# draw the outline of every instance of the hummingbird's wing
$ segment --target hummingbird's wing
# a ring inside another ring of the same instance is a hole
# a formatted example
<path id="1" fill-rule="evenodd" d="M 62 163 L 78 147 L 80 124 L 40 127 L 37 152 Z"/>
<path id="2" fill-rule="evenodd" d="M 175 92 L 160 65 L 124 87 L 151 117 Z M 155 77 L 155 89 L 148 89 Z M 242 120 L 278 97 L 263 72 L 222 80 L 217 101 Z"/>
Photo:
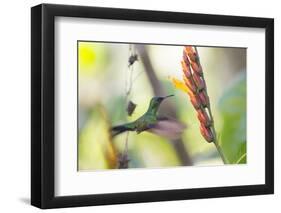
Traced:
<path id="1" fill-rule="evenodd" d="M 177 139 L 181 137 L 181 135 L 186 128 L 186 127 L 187 126 L 180 122 L 175 119 L 164 117 L 160 117 L 162 118 L 158 118 L 158 122 L 155 124 L 151 125 L 149 129 L 146 131 L 148 131 L 166 138 L 173 140 Z"/>

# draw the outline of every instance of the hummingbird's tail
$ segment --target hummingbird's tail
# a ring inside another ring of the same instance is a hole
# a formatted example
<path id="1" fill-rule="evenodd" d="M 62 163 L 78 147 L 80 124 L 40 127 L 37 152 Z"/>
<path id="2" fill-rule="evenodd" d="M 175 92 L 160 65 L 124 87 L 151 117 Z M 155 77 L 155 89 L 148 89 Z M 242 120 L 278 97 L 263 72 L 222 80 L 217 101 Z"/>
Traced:
<path id="1" fill-rule="evenodd" d="M 122 133 L 126 131 L 134 131 L 135 129 L 129 125 L 127 124 L 123 125 L 121 125 L 115 126 L 111 128 L 111 133 L 112 137 L 113 137 Z"/>

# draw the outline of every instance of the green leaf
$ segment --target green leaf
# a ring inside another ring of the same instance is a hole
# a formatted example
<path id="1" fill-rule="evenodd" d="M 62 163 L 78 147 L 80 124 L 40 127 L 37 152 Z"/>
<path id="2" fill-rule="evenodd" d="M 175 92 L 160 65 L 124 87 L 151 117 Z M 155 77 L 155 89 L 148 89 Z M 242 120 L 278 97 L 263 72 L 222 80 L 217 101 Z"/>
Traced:
<path id="1" fill-rule="evenodd" d="M 221 114 L 222 120 L 222 127 L 220 133 L 220 145 L 229 163 L 234 164 L 241 164 L 246 163 L 246 109 L 246 74 L 244 71 L 234 82 L 234 84 L 225 91 L 219 102 L 219 110 Z"/>

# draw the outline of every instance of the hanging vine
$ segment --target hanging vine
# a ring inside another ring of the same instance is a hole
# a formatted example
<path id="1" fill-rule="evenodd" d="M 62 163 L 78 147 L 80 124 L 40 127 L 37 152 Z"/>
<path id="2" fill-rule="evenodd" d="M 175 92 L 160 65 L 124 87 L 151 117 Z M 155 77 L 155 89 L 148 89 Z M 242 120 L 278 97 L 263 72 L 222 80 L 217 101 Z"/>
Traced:
<path id="1" fill-rule="evenodd" d="M 134 79 L 134 65 L 138 60 L 138 56 L 136 52 L 135 46 L 133 44 L 129 44 L 128 59 L 128 65 L 125 74 L 126 77 L 125 82 L 125 102 L 127 106 L 126 111 L 127 111 L 127 115 L 130 116 L 132 115 L 137 105 L 131 100 L 130 101 L 130 96 L 133 88 L 133 84 L 136 79 L 140 76 L 141 73 L 138 73 L 136 77 Z M 118 168 L 120 169 L 124 169 L 129 167 L 129 162 L 130 160 L 128 156 L 128 148 L 129 132 L 127 132 L 126 135 L 124 151 L 119 155 L 118 162 Z"/>

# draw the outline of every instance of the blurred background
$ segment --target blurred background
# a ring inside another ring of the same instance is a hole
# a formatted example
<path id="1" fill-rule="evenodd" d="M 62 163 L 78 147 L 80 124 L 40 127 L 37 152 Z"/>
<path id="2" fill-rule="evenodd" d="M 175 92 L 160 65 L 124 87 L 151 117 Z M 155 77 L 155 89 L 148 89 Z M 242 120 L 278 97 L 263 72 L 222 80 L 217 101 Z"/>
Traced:
<path id="1" fill-rule="evenodd" d="M 129 168 L 153 168 L 183 166 L 216 165 L 222 165 L 223 163 L 213 143 L 207 143 L 200 133 L 200 125 L 196 115 L 196 111 L 190 103 L 188 95 L 182 91 L 175 88 L 171 81 L 171 77 L 182 79 L 181 59 L 182 59 L 183 46 L 158 45 L 138 45 L 115 43 L 83 42 L 78 42 L 79 110 L 78 171 L 85 171 L 118 168 L 122 154 L 126 152 L 125 144 L 128 134 L 124 133 L 112 138 L 109 130 L 113 126 L 135 120 L 146 111 L 151 98 L 157 95 L 176 95 L 161 104 L 160 113 L 165 112 L 176 118 L 187 126 L 181 138 L 173 141 L 145 131 L 138 135 L 134 132 L 130 132 L 128 136 L 128 150 L 127 154 Z M 246 162 L 246 48 L 239 48 L 197 47 L 206 82 L 212 108 L 216 130 L 219 142 L 229 162 L 233 164 L 242 164 Z M 135 111 L 129 117 L 126 108 L 129 100 L 137 105 Z M 138 54 L 138 59 L 130 67 L 128 60 L 132 54 Z"/>

